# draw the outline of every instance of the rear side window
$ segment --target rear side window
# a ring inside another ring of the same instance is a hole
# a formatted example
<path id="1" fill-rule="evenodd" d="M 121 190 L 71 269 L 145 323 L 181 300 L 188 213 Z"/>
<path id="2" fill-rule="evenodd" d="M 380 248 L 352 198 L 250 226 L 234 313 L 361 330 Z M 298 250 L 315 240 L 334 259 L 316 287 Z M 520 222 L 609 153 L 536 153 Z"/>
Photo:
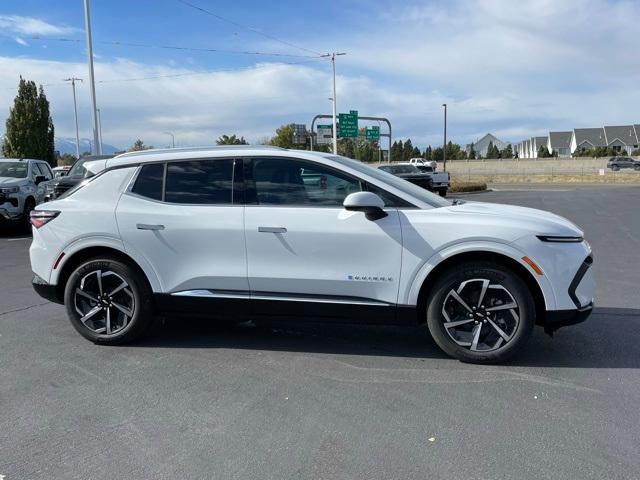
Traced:
<path id="1" fill-rule="evenodd" d="M 164 201 L 173 203 L 192 204 L 232 204 L 232 190 L 234 163 L 234 159 L 220 159 L 218 160 L 196 160 L 180 162 L 172 162 L 167 164 L 167 169 Z"/>
<path id="2" fill-rule="evenodd" d="M 155 200 L 162 200 L 162 191 L 164 172 L 164 164 L 149 164 L 143 166 L 131 191 L 136 194 Z"/>

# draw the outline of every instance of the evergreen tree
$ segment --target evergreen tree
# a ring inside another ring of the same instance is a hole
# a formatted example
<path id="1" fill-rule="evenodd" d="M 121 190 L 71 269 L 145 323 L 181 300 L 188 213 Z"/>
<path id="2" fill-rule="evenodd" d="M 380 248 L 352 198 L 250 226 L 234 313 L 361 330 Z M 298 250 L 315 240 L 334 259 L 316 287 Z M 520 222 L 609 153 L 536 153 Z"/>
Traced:
<path id="1" fill-rule="evenodd" d="M 552 157 L 547 147 L 547 146 L 542 145 L 538 150 L 537 155 L 538 158 L 548 158 Z"/>
<path id="2" fill-rule="evenodd" d="M 502 158 L 509 159 L 513 158 L 513 153 L 512 146 L 513 145 L 509 144 L 500 152 L 500 157 Z"/>
<path id="3" fill-rule="evenodd" d="M 405 141 L 402 152 L 402 161 L 404 162 L 408 162 L 412 156 L 413 150 L 413 146 L 410 138 Z"/>
<path id="4" fill-rule="evenodd" d="M 429 160 L 428 161 L 432 160 L 432 150 L 433 152 L 431 145 L 428 145 L 428 146 L 425 151 L 424 156 L 425 160 Z"/>
<path id="5" fill-rule="evenodd" d="M 411 157 L 412 158 L 418 158 L 422 157 L 422 155 L 420 150 L 418 147 L 414 147 L 413 150 Z"/>
<path id="6" fill-rule="evenodd" d="M 136 151 L 141 151 L 145 150 L 152 149 L 155 147 L 146 145 L 144 143 L 141 139 L 137 139 L 134 143 L 134 145 L 130 147 L 127 151 L 131 152 Z"/>
<path id="7" fill-rule="evenodd" d="M 476 159 L 476 152 L 473 144 L 470 144 L 470 146 L 468 154 L 468 158 L 471 159 Z"/>
<path id="8" fill-rule="evenodd" d="M 47 161 L 51 166 L 56 166 L 56 159 L 54 151 L 54 128 L 49 110 L 49 103 L 46 97 L 42 85 L 38 90 L 34 81 L 27 81 L 20 77 L 18 92 L 6 123 L 5 139 L 2 146 L 2 152 L 5 157 L 38 159 Z"/>

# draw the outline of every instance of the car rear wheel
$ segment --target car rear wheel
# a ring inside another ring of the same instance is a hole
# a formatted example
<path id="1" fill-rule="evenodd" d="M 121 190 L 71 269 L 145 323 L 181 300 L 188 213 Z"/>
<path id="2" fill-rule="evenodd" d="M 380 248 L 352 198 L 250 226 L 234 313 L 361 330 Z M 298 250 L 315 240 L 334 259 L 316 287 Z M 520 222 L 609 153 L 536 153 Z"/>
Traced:
<path id="1" fill-rule="evenodd" d="M 437 280 L 428 297 L 426 311 L 428 328 L 435 341 L 442 350 L 451 356 L 465 362 L 476 363 L 496 363 L 504 361 L 520 350 L 530 337 L 535 321 L 535 310 L 532 296 L 525 283 L 507 267 L 486 262 L 469 262 L 455 267 L 446 272 Z"/>
<path id="2" fill-rule="evenodd" d="M 30 232 L 31 230 L 30 216 L 32 211 L 35 209 L 35 201 L 31 198 L 26 198 L 25 202 L 21 224 L 21 229 L 24 229 L 25 232 Z"/>
<path id="3" fill-rule="evenodd" d="M 128 343 L 138 338 L 147 330 L 153 319 L 152 293 L 147 281 L 137 270 L 116 258 L 104 257 L 89 260 L 78 267 L 68 279 L 65 290 L 65 305 L 69 319 L 74 327 L 81 335 L 95 343 L 114 345 Z"/>
<path id="4" fill-rule="evenodd" d="M 639 171 L 640 171 L 640 165 L 634 165 L 634 170 Z"/>
<path id="5" fill-rule="evenodd" d="M 620 169 L 621 168 L 617 165 L 612 165 L 611 168 L 613 171 L 619 171 Z"/>
<path id="6" fill-rule="evenodd" d="M 439 189 L 438 190 L 438 194 L 442 197 L 446 197 L 448 189 L 446 188 L 441 188 Z"/>

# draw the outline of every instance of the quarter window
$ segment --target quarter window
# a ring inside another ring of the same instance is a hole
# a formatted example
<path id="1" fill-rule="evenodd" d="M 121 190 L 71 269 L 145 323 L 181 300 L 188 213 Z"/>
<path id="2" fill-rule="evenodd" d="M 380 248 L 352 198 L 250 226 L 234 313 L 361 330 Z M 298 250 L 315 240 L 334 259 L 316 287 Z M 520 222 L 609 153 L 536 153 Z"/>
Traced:
<path id="1" fill-rule="evenodd" d="M 162 200 L 162 188 L 164 173 L 164 164 L 148 164 L 143 166 L 131 191 L 136 194 L 155 200 Z"/>
<path id="2" fill-rule="evenodd" d="M 290 159 L 264 158 L 253 160 L 253 176 L 258 204 L 269 205 L 322 206 L 342 206 L 345 197 L 352 193 L 361 191 L 361 183 L 356 179 L 318 164 Z"/>
<path id="3" fill-rule="evenodd" d="M 232 190 L 234 159 L 220 159 L 218 160 L 196 160 L 180 162 L 172 162 L 167 164 L 165 195 L 164 200 L 167 202 L 187 204 L 232 204 Z"/>

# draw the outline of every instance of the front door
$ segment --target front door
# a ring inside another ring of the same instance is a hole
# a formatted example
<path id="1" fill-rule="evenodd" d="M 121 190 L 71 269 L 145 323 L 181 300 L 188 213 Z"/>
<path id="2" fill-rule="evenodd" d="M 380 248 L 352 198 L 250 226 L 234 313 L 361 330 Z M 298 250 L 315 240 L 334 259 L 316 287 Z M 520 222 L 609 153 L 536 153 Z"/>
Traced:
<path id="1" fill-rule="evenodd" d="M 402 245 L 399 216 L 395 208 L 386 208 L 387 217 L 374 221 L 368 220 L 362 212 L 347 212 L 341 205 L 348 194 L 361 190 L 361 181 L 321 163 L 287 158 L 257 158 L 247 164 L 247 201 L 245 217 L 249 285 L 256 314 L 301 315 L 308 317 L 344 317 L 357 316 L 358 312 L 367 311 L 368 321 L 386 321 L 394 316 L 398 293 Z"/>

